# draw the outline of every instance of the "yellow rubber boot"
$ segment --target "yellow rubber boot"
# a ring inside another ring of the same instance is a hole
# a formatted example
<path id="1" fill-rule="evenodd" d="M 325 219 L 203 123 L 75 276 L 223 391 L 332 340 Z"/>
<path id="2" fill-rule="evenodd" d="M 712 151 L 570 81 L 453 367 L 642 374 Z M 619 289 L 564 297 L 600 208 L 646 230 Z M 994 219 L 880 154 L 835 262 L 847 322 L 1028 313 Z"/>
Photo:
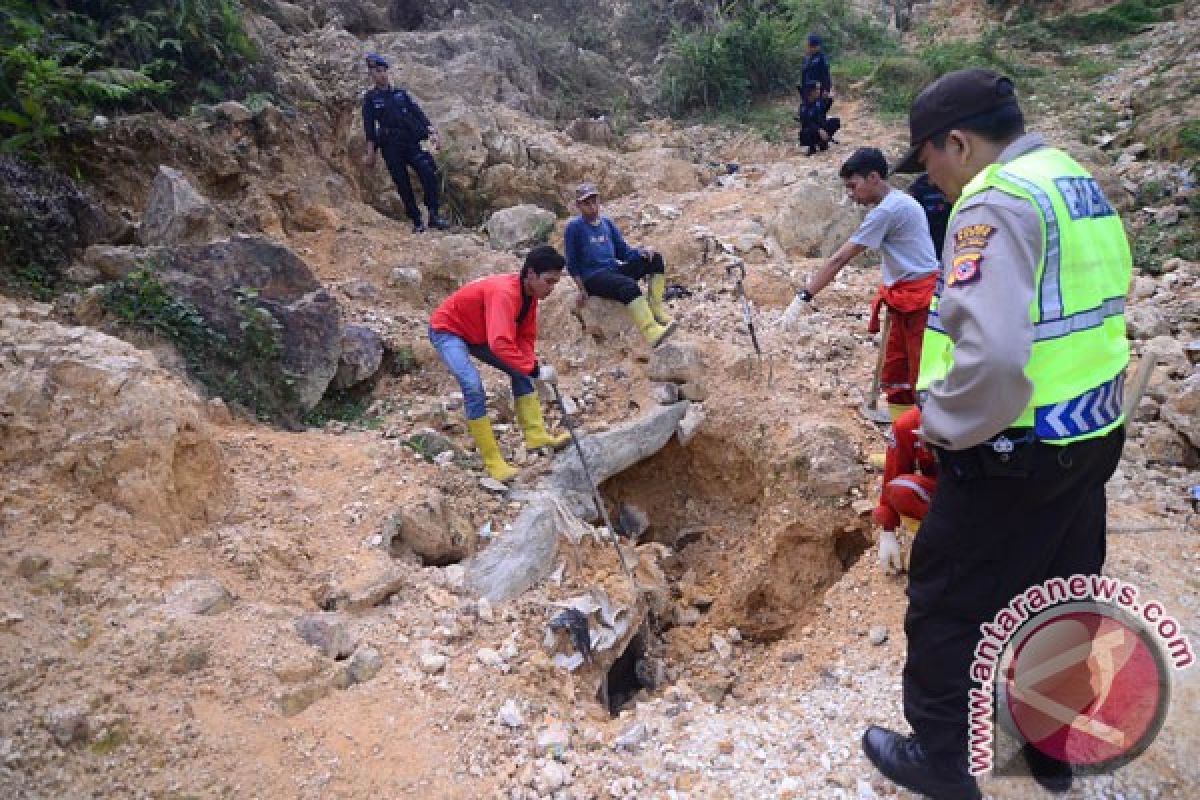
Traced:
<path id="1" fill-rule="evenodd" d="M 896 404 L 888 403 L 888 411 L 892 422 L 894 423 L 900 416 L 914 407 L 912 404 Z"/>
<path id="2" fill-rule="evenodd" d="M 666 285 L 665 274 L 651 274 L 648 279 L 648 305 L 654 318 L 660 325 L 667 326 L 672 322 L 667 315 L 663 300 Z"/>
<path id="3" fill-rule="evenodd" d="M 518 470 L 506 462 L 501 454 L 489 419 L 485 416 L 477 419 L 467 420 L 467 427 L 474 441 L 483 461 L 485 467 L 490 476 L 499 481 L 507 481 L 516 475 Z"/>
<path id="4" fill-rule="evenodd" d="M 523 434 L 526 447 L 531 450 L 546 447 L 552 447 L 558 449 L 565 445 L 570 439 L 569 433 L 564 433 L 557 435 L 550 434 L 545 427 L 539 399 L 535 391 L 515 398 L 515 411 L 518 422 Z"/>
<path id="5" fill-rule="evenodd" d="M 652 347 L 656 347 L 668 338 L 675 330 L 675 323 L 671 323 L 665 326 L 659 324 L 655 319 L 644 296 L 639 296 L 625 306 L 635 324 Z"/>

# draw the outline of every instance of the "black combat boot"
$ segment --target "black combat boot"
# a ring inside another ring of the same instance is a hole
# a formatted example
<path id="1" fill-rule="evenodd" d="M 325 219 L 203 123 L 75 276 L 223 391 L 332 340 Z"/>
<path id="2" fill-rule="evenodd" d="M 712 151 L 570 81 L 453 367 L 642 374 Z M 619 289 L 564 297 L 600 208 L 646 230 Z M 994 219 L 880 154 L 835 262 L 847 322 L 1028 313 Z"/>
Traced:
<path id="1" fill-rule="evenodd" d="M 430 227 L 440 230 L 447 230 L 450 226 L 450 222 L 443 216 L 435 213 L 430 216 L 429 223 Z"/>
<path id="2" fill-rule="evenodd" d="M 903 736 L 893 731 L 872 725 L 863 735 L 862 746 L 867 757 L 882 774 L 898 785 L 936 800 L 981 800 L 982 796 L 975 778 L 964 770 L 932 762 L 914 736 Z"/>

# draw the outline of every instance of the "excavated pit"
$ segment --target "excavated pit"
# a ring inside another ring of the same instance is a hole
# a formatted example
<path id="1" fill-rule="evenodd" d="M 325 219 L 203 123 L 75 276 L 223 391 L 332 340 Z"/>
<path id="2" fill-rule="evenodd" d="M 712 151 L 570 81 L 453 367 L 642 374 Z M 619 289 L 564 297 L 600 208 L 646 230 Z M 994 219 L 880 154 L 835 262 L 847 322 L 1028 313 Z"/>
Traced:
<path id="1" fill-rule="evenodd" d="M 768 468 L 746 451 L 738 441 L 719 435 L 701 433 L 684 448 L 674 438 L 655 454 L 604 482 L 600 488 L 615 520 L 623 506 L 633 506 L 646 514 L 648 524 L 638 541 L 663 544 L 670 552 L 663 565 L 676 603 L 672 618 L 657 621 L 659 629 L 696 619 L 690 608 L 720 627 L 737 627 L 743 636 L 763 642 L 781 638 L 789 628 L 806 620 L 809 610 L 869 546 L 866 526 L 850 511 L 807 496 L 802 481 L 770 480 Z"/>

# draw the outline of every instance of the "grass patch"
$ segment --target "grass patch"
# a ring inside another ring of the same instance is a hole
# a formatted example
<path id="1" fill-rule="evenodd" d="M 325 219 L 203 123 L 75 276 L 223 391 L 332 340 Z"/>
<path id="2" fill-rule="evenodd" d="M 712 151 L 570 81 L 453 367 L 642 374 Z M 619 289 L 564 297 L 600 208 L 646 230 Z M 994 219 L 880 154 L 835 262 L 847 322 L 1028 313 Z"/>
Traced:
<path id="1" fill-rule="evenodd" d="M 1135 268 L 1147 273 L 1156 275 L 1161 273 L 1163 263 L 1170 258 L 1179 257 L 1189 261 L 1200 261 L 1200 235 L 1193 225 L 1182 222 L 1172 226 L 1162 226 L 1151 223 L 1145 225 L 1133 236 L 1132 253 Z"/>
<path id="2" fill-rule="evenodd" d="M 780 143 L 794 135 L 796 124 L 793 118 L 794 111 L 791 106 L 783 106 L 770 101 L 757 104 L 743 111 L 724 111 L 706 116 L 706 122 L 732 128 L 741 127 L 750 129 L 761 135 L 767 142 Z"/>
<path id="3" fill-rule="evenodd" d="M 1080 14 L 1067 14 L 1046 19 L 1034 19 L 1031 7 L 1017 17 L 1022 22 L 1011 30 L 1011 34 L 1015 41 L 1031 48 L 1059 53 L 1069 46 L 1115 42 L 1143 32 L 1167 18 L 1166 9 L 1182 0 L 1122 0 L 1114 5 L 1098 11 Z"/>
<path id="4" fill-rule="evenodd" d="M 318 403 L 303 419 L 304 426 L 315 428 L 323 427 L 330 422 L 338 422 L 363 429 L 374 430 L 380 428 L 387 409 L 372 408 L 374 404 L 369 391 L 356 391 L 352 388 L 347 390 L 328 390 Z"/>

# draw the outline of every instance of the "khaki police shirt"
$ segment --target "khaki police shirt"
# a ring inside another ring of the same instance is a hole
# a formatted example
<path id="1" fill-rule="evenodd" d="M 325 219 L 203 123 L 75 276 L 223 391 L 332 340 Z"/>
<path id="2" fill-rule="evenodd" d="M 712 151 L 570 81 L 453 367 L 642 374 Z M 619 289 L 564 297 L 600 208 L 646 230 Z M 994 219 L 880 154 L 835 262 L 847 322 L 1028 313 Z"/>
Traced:
<path id="1" fill-rule="evenodd" d="M 1036 272 L 1042 258 L 1043 246 L 1039 214 L 1032 204 L 991 188 L 965 200 L 951 223 L 942 253 L 942 289 L 938 309 L 941 326 L 954 344 L 953 365 L 943 380 L 932 383 L 922 407 L 923 438 L 948 450 L 962 450 L 984 442 L 1012 425 L 1029 403 L 1034 388 L 1023 371 L 1031 355 L 1035 331 L 1028 312 L 1034 296 Z M 1045 145 L 1040 135 L 1025 134 L 1010 144 L 996 160 L 1003 164 Z M 965 267 L 958 274 L 966 279 L 951 280 L 956 258 Z"/>

